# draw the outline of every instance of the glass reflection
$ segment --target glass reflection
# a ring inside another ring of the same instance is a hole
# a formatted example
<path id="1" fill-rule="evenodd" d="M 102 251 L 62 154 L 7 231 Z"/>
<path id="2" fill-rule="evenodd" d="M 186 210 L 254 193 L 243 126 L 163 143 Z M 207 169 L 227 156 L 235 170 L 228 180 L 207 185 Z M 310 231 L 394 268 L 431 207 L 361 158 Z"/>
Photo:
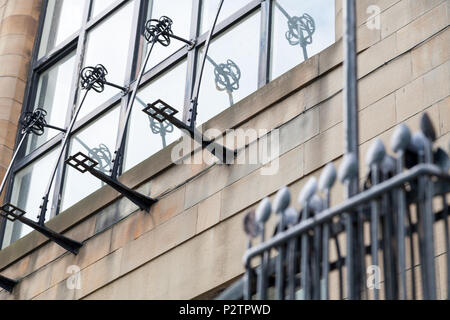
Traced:
<path id="1" fill-rule="evenodd" d="M 219 0 L 206 0 L 202 2 L 201 22 L 200 31 L 200 35 L 210 30 L 211 26 L 216 15 L 219 4 Z M 246 5 L 254 0 L 225 0 L 222 6 L 221 12 L 218 19 L 217 24 L 219 24 L 227 18 L 238 11 Z"/>
<path id="2" fill-rule="evenodd" d="M 169 1 L 165 0 L 154 0 L 149 2 L 147 16 L 147 20 L 152 19 L 159 19 L 163 16 L 167 16 L 173 21 L 172 30 L 174 34 L 189 41 L 191 20 L 192 4 L 192 0 L 173 0 Z M 149 70 L 180 49 L 186 45 L 172 38 L 170 46 L 164 47 L 160 45 L 156 45 L 154 48 L 148 64 L 145 70 Z M 144 57 L 149 48 L 149 44 L 145 43 Z"/>
<path id="3" fill-rule="evenodd" d="M 96 160 L 100 164 L 96 168 L 109 175 L 112 165 L 112 155 L 116 146 L 116 140 L 119 123 L 120 107 L 115 108 L 72 137 L 69 153 L 71 155 L 81 152 Z M 66 166 L 66 176 L 62 198 L 61 211 L 65 210 L 105 185 L 105 184 L 90 174 L 83 174 L 70 167 Z"/>
<path id="4" fill-rule="evenodd" d="M 54 163 L 56 162 L 59 151 L 59 147 L 43 156 L 24 169 L 20 171 L 15 175 L 10 202 L 20 208 L 26 211 L 25 217 L 37 221 L 37 217 L 42 201 L 42 193 L 45 188 Z M 15 222 L 7 221 L 4 240 L 3 244 L 3 248 L 8 246 L 12 243 L 30 233 L 33 229 L 19 222 Z M 54 193 L 53 187 L 49 196 L 52 198 Z"/>
<path id="5" fill-rule="evenodd" d="M 289 0 L 275 0 L 273 6 L 272 52 L 271 71 L 270 79 L 272 80 L 291 69 L 303 61 L 318 53 L 330 45 L 335 41 L 335 0 L 309 0 L 305 1 Z"/>
<path id="6" fill-rule="evenodd" d="M 146 115 L 142 111 L 148 104 L 160 99 L 171 105 L 179 111 L 177 118 L 182 119 L 187 67 L 186 61 L 183 61 L 139 90 L 131 116 L 128 132 L 125 154 L 124 170 L 125 172 L 176 140 L 181 136 L 181 132 L 175 128 L 168 122 L 161 123 Z"/>
<path id="7" fill-rule="evenodd" d="M 94 29 L 89 32 L 87 39 L 87 47 L 83 66 L 94 66 L 98 64 L 104 65 L 108 71 L 107 80 L 118 85 L 125 85 L 125 80 L 129 48 L 132 42 L 132 38 L 131 33 L 134 1 L 131 1 Z M 80 112 L 80 119 L 94 110 L 113 96 L 120 93 L 120 90 L 107 86 L 102 94 L 98 94 L 93 92 L 88 95 L 85 104 Z"/>
<path id="8" fill-rule="evenodd" d="M 38 58 L 42 57 L 60 44 L 79 29 L 81 28 L 84 9 L 87 2 L 87 0 L 49 0 L 48 3 L 39 51 Z"/>
<path id="9" fill-rule="evenodd" d="M 53 126 L 64 128 L 68 108 L 71 89 L 71 81 L 73 77 L 75 58 L 75 51 L 42 74 L 40 76 L 37 89 L 37 93 L 33 109 L 42 108 L 47 111 L 46 122 Z M 30 135 L 27 142 L 26 155 L 39 147 L 60 132 L 53 129 L 45 129 L 43 136 Z"/>
<path id="10" fill-rule="evenodd" d="M 197 125 L 204 123 L 230 106 L 238 102 L 250 94 L 257 90 L 258 76 L 260 29 L 260 12 L 258 11 L 248 17 L 230 30 L 211 42 L 205 66 L 199 99 Z M 204 47 L 200 51 L 199 64 L 204 52 Z"/>
<path id="11" fill-rule="evenodd" d="M 105 10 L 114 3 L 118 1 L 116 0 L 93 0 L 93 3 L 91 11 L 91 17 L 96 17 L 97 15 Z"/>

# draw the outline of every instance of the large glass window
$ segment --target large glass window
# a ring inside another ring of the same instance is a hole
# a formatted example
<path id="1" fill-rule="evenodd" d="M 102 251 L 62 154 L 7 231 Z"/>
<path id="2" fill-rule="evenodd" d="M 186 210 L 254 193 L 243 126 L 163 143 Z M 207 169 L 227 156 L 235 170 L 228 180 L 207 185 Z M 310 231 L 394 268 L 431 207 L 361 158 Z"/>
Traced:
<path id="1" fill-rule="evenodd" d="M 94 0 L 93 3 L 91 11 L 91 17 L 95 17 L 99 14 L 105 10 L 114 3 L 118 1 L 116 0 Z"/>
<path id="2" fill-rule="evenodd" d="M 192 4 L 192 0 L 173 0 L 169 1 L 165 0 L 157 0 L 149 2 L 147 19 L 159 19 L 163 16 L 167 16 L 173 21 L 172 30 L 174 34 L 187 40 L 189 40 L 191 20 Z M 154 47 L 150 60 L 147 66 L 147 70 L 153 67 L 185 45 L 185 44 L 176 40 L 172 40 L 171 46 L 165 47 L 158 45 Z"/>
<path id="3" fill-rule="evenodd" d="M 154 103 L 159 98 L 179 111 L 177 117 L 182 120 L 183 111 L 186 67 L 186 62 L 183 61 L 144 87 L 138 92 L 131 118 L 130 127 L 128 133 L 127 146 L 125 154 L 125 158 L 124 171 L 128 170 L 162 149 L 180 137 L 180 131 L 167 121 L 161 123 L 143 113 L 142 110 L 146 107 L 148 103 Z"/>
<path id="4" fill-rule="evenodd" d="M 47 115 L 46 119 L 47 123 L 53 126 L 64 128 L 68 109 L 70 104 L 70 92 L 73 76 L 75 69 L 75 53 L 73 52 L 59 62 L 54 66 L 40 75 L 37 87 L 37 95 L 34 104 L 34 109 L 41 108 L 47 111 Z M 44 130 L 43 136 L 30 135 L 28 139 L 27 150 L 27 155 L 60 132 L 53 129 Z"/>
<path id="5" fill-rule="evenodd" d="M 10 203 L 26 211 L 25 217 L 36 221 L 47 184 L 58 155 L 59 148 L 46 154 L 22 170 L 15 174 Z M 3 243 L 3 248 L 31 232 L 31 228 L 17 221 L 14 223 L 8 220 L 5 230 L 5 235 Z M 54 187 L 50 194 L 50 199 L 52 199 Z"/>
<path id="6" fill-rule="evenodd" d="M 108 72 L 107 79 L 110 82 L 121 86 L 125 84 L 129 49 L 131 44 L 131 32 L 133 12 L 133 0 L 105 21 L 88 33 L 86 51 L 84 62 L 84 66 L 94 66 L 98 64 L 104 65 Z M 81 118 L 89 113 L 116 94 L 120 93 L 119 89 L 106 86 L 104 92 L 100 94 L 93 93 L 88 96 L 79 116 Z"/>
<path id="7" fill-rule="evenodd" d="M 220 1 L 218 0 L 207 0 L 202 2 L 201 25 L 200 33 L 204 33 L 209 31 L 215 18 Z M 219 24 L 226 19 L 243 7 L 253 1 L 251 0 L 225 0 L 222 6 L 221 11 L 217 23 Z"/>
<path id="8" fill-rule="evenodd" d="M 291 69 L 305 60 L 305 58 L 313 56 L 332 44 L 335 40 L 335 0 L 308 0 L 304 1 L 294 0 L 274 0 L 272 9 L 273 15 L 272 40 L 271 79 L 276 78 Z"/>
<path id="9" fill-rule="evenodd" d="M 244 98 L 256 90 L 258 85 L 258 76 L 260 33 L 260 12 L 258 11 L 244 20 L 212 42 L 209 50 L 204 72 L 199 100 L 197 124 L 202 124 L 216 115 Z M 203 47 L 200 51 L 200 56 L 203 57 Z"/>
<path id="10" fill-rule="evenodd" d="M 85 7 L 85 5 L 89 2 L 85 0 L 49 0 L 47 6 L 40 47 L 39 52 L 39 58 L 43 57 L 46 54 L 59 45 L 65 40 L 72 35 L 79 29 L 81 28 L 83 15 Z"/>
<path id="11" fill-rule="evenodd" d="M 41 33 L 37 36 L 40 41 L 31 62 L 32 76 L 26 94 L 24 112 L 40 107 L 47 111 L 46 123 L 66 131 L 85 92 L 79 89 L 79 75 L 83 67 L 101 64 L 108 70 L 107 81 L 121 87 L 129 87 L 131 91 L 124 95 L 120 89 L 106 86 L 103 93 L 90 91 L 74 126 L 76 131 L 71 134 L 65 154 L 74 155 L 80 151 L 93 158 L 99 163 L 98 169 L 115 178 L 111 170 L 113 157 L 116 151 L 123 152 L 119 167 L 114 173 L 126 172 L 181 137 L 181 131 L 168 122 L 159 123 L 142 112 L 146 105 L 161 99 L 179 111 L 177 115 L 179 121 L 190 118 L 189 103 L 204 52 L 207 31 L 211 28 L 220 0 L 43 0 Z M 202 124 L 243 99 L 267 83 L 328 46 L 334 41 L 335 9 L 333 0 L 271 0 L 272 10 L 260 10 L 269 4 L 262 0 L 225 0 L 218 21 L 220 28 L 213 37 L 204 69 L 198 107 L 197 126 Z M 42 196 L 59 152 L 56 148 L 60 145 L 64 135 L 55 130 L 47 129 L 42 137 L 30 136 L 13 169 L 14 175 L 5 200 L 26 210 L 29 218 L 36 220 Z M 48 216 L 53 217 L 102 187 L 103 183 L 88 173 L 82 174 L 71 167 L 59 167 L 53 186 L 58 193 L 50 198 Z M 163 15 L 173 20 L 172 30 L 174 35 L 189 40 L 195 40 L 195 47 L 190 49 L 182 42 L 172 38 L 169 48 L 156 44 L 139 88 L 129 123 L 125 126 L 126 105 L 135 87 L 134 81 L 149 47 L 143 36 L 145 21 L 151 18 L 158 20 Z M 30 231 L 21 224 L 0 225 L 0 239 L 5 247 Z M 126 128 L 124 146 L 118 150 L 119 127 Z M 314 30 L 307 33 L 305 26 Z"/>
<path id="12" fill-rule="evenodd" d="M 112 168 L 112 158 L 116 145 L 116 140 L 119 122 L 120 107 L 115 108 L 80 132 L 74 135 L 71 140 L 70 155 L 74 155 L 81 152 L 98 162 L 100 164 L 95 168 L 109 175 Z M 65 210 L 103 186 L 105 184 L 88 173 L 83 174 L 71 167 L 67 167 L 61 209 Z"/>

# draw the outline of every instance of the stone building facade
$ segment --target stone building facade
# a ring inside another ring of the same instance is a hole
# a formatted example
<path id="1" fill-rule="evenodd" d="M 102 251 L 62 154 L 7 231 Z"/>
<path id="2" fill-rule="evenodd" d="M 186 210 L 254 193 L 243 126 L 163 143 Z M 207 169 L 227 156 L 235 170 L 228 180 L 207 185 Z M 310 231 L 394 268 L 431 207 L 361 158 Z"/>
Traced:
<path id="1" fill-rule="evenodd" d="M 263 129 L 270 131 L 279 129 L 280 157 L 270 161 L 279 161 L 279 169 L 275 175 L 263 175 L 262 171 L 273 163 L 228 166 L 208 163 L 173 165 L 171 159 L 173 144 L 123 174 L 119 181 L 160 200 L 149 213 L 141 211 L 109 187 L 103 187 L 46 223 L 50 228 L 84 244 L 77 256 L 70 254 L 35 231 L 0 251 L 0 275 L 20 281 L 12 293 L 0 289 L 0 299 L 181 299 L 212 298 L 243 274 L 242 257 L 246 248 L 246 237 L 242 228 L 243 216 L 265 197 L 273 197 L 279 188 L 288 185 L 296 195 L 311 176 L 319 176 L 324 165 L 331 161 L 339 165 L 344 152 L 344 135 L 342 109 L 343 65 L 342 20 L 342 3 L 336 0 L 336 42 L 330 46 L 269 83 L 204 124 L 205 129 Z M 387 145 L 394 129 L 400 123 L 405 122 L 413 129 L 418 129 L 421 113 L 428 112 L 438 133 L 437 145 L 448 151 L 450 138 L 450 29 L 450 0 L 363 0 L 358 2 L 358 56 L 360 143 L 361 164 L 372 141 L 379 136 Z M 37 30 L 41 0 L 0 0 L 0 168 L 2 176 L 14 150 L 18 120 L 21 113 L 34 39 Z M 437 241 L 436 254 L 439 282 L 445 284 L 445 247 L 441 236 Z M 379 7 L 380 28 L 367 28 L 369 16 L 367 9 L 371 4 Z M 73 290 L 66 282 L 72 276 L 71 265 L 79 269 L 80 288 Z M 335 205 L 343 200 L 343 186 L 333 189 L 332 200 Z M 446 298 L 443 284 L 438 298 Z M 361 178 L 367 173 L 365 166 L 361 165 Z M 211 157 L 204 150 L 205 158 Z"/>

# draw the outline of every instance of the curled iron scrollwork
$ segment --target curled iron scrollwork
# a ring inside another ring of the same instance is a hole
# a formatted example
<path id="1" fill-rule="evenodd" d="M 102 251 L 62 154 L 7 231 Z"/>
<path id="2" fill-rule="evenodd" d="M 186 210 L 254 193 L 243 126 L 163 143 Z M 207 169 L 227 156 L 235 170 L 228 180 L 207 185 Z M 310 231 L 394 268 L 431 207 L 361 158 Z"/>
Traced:
<path id="1" fill-rule="evenodd" d="M 166 47 L 170 45 L 171 41 L 169 34 L 171 35 L 173 34 L 172 27 L 173 21 L 169 18 L 163 15 L 159 20 L 155 19 L 151 19 L 146 22 L 144 32 L 144 36 L 147 42 L 151 43 L 157 41 L 162 45 Z"/>
<path id="2" fill-rule="evenodd" d="M 312 37 L 316 30 L 316 26 L 313 18 L 309 15 L 305 13 L 300 17 L 296 16 L 292 17 L 288 20 L 288 26 L 289 30 L 286 33 L 286 38 L 292 46 L 298 45 L 300 44 L 303 48 L 307 45 L 312 44 L 313 41 Z"/>
<path id="3" fill-rule="evenodd" d="M 106 83 L 106 76 L 108 72 L 104 66 L 100 64 L 96 65 L 98 66 L 92 67 L 85 67 L 81 72 L 81 89 L 88 90 L 92 89 L 97 92 L 100 93 L 104 91 Z"/>
<path id="4" fill-rule="evenodd" d="M 47 123 L 45 119 L 47 115 L 47 111 L 41 108 L 38 108 L 34 111 L 25 113 L 21 121 L 22 127 L 22 134 L 28 133 L 32 133 L 38 136 L 42 136 L 46 127 Z"/>
<path id="5" fill-rule="evenodd" d="M 239 67 L 231 59 L 227 59 L 227 63 L 223 64 L 216 65 L 214 71 L 216 86 L 219 91 L 225 91 L 232 92 L 238 90 L 240 87 L 241 71 Z"/>

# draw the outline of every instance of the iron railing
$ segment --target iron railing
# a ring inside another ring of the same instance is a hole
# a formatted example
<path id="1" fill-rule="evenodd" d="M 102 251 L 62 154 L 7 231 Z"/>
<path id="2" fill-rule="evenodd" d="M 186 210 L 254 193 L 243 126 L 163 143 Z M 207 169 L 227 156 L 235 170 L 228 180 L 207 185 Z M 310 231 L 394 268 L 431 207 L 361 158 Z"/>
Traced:
<path id="1" fill-rule="evenodd" d="M 243 260 L 246 272 L 242 279 L 223 292 L 218 299 L 276 299 L 317 300 L 338 299 L 433 299 L 450 297 L 449 214 L 447 196 L 450 192 L 449 156 L 440 148 L 433 149 L 432 143 L 435 138 L 434 130 L 426 113 L 421 121 L 421 131 L 411 136 L 408 128 L 403 124 L 396 129 L 391 141 L 391 146 L 396 157 L 387 154 L 382 142 L 377 139 L 368 152 L 366 160 L 370 172 L 364 182 L 363 191 L 334 207 L 329 208 L 331 190 L 338 175 L 333 164 L 329 164 L 323 171 L 319 181 L 314 178 L 308 181 L 299 196 L 300 211 L 290 207 L 291 195 L 287 188 L 280 189 L 272 205 L 268 198 L 262 200 L 257 209 L 248 213 L 245 218 L 244 228 L 249 238 L 249 244 Z M 447 254 L 445 264 L 446 275 L 440 279 L 441 296 L 438 290 L 435 260 L 438 254 L 444 254 L 435 251 L 435 240 L 444 243 Z M 339 179 L 344 183 L 359 170 L 353 157 L 345 157 L 339 172 Z M 265 225 L 273 211 L 279 216 L 274 236 L 270 240 L 265 239 Z M 261 236 L 261 243 L 252 248 L 252 240 Z M 354 234 L 348 233 L 350 227 Z"/>

